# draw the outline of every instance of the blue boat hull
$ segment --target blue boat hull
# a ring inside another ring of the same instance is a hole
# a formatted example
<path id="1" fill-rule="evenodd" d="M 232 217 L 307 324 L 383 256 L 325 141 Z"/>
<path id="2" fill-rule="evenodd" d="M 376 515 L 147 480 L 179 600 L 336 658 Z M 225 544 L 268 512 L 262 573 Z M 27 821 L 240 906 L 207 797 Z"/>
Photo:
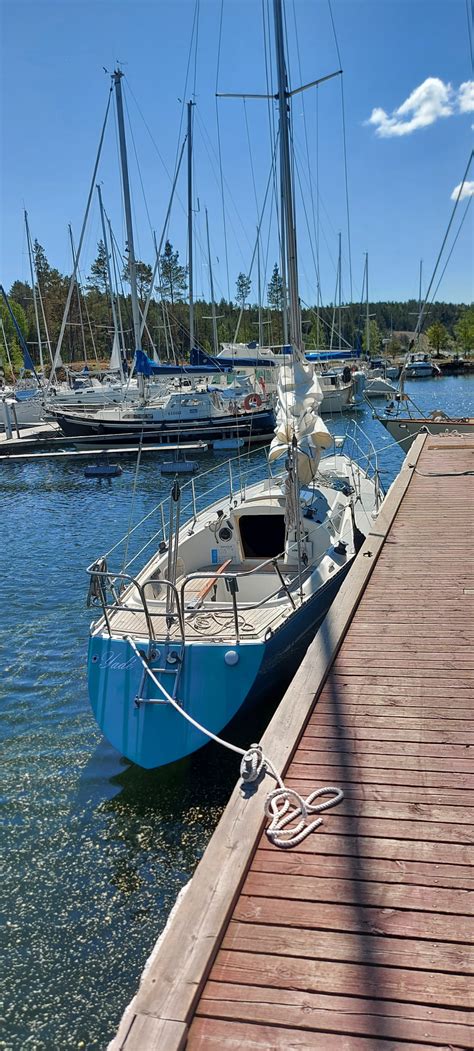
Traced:
<path id="1" fill-rule="evenodd" d="M 281 690 L 297 668 L 306 649 L 317 631 L 349 568 L 349 563 L 322 589 L 289 617 L 282 626 L 263 642 L 242 642 L 238 645 L 202 642 L 187 642 L 177 692 L 180 704 L 188 714 L 213 733 L 219 735 L 240 710 L 255 703 L 273 690 Z M 90 700 L 95 717 L 105 736 L 114 747 L 131 761 L 147 769 L 165 765 L 192 753 L 206 744 L 209 739 L 175 711 L 169 703 L 146 703 L 152 699 L 161 700 L 161 693 L 148 675 L 143 676 L 143 666 L 127 640 L 92 634 L 89 645 L 88 674 Z M 158 642 L 153 644 L 155 655 L 150 664 L 152 670 L 164 665 L 165 645 Z M 159 681 L 171 693 L 172 674 L 157 674 Z M 224 658 L 230 651 L 238 657 L 235 663 L 228 663 Z M 148 648 L 146 643 L 135 640 L 137 647 L 145 654 Z"/>

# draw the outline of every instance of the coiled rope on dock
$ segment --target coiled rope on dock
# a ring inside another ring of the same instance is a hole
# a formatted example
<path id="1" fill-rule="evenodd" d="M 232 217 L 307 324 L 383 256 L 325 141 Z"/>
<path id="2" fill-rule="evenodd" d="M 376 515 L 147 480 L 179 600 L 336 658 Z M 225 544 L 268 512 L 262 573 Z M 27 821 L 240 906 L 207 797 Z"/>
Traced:
<path id="1" fill-rule="evenodd" d="M 308 819 L 311 815 L 322 812 L 343 800 L 343 791 L 333 786 L 326 786 L 315 790 L 304 799 L 296 790 L 287 787 L 269 759 L 264 754 L 261 744 L 252 744 L 243 755 L 240 767 L 240 773 L 244 783 L 256 782 L 264 770 L 275 778 L 279 787 L 268 794 L 264 806 L 265 816 L 271 821 L 266 831 L 267 836 L 272 843 L 281 848 L 293 847 L 302 842 L 307 835 L 322 824 L 323 819 L 320 817 L 308 824 Z M 314 804 L 314 799 L 332 793 L 330 798 L 319 804 Z"/>
<path id="2" fill-rule="evenodd" d="M 160 682 L 131 637 L 127 635 L 127 641 L 149 676 L 164 698 L 184 719 L 210 739 L 241 756 L 240 774 L 244 784 L 255 783 L 267 773 L 277 781 L 278 787 L 267 795 L 264 806 L 264 812 L 270 823 L 266 830 L 267 837 L 275 846 L 285 849 L 298 845 L 313 831 L 322 824 L 323 820 L 320 816 L 308 823 L 312 815 L 319 814 L 340 802 L 344 796 L 343 791 L 333 786 L 327 786 L 314 790 L 305 798 L 294 789 L 286 787 L 282 779 L 269 758 L 265 756 L 261 745 L 257 743 L 253 744 L 246 750 L 221 738 L 203 726 L 181 707 Z M 324 802 L 317 804 L 313 801 L 324 795 L 331 795 Z"/>

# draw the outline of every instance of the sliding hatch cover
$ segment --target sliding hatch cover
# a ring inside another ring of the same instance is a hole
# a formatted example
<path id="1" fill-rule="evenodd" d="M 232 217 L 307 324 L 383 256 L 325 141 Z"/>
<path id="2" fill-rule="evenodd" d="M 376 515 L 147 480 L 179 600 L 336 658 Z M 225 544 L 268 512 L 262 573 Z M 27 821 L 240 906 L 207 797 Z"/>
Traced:
<path id="1" fill-rule="evenodd" d="M 243 554 L 244 558 L 254 558 L 269 559 L 282 554 L 285 548 L 285 521 L 284 514 L 267 514 L 249 515 L 245 514 L 239 517 L 239 528 Z"/>

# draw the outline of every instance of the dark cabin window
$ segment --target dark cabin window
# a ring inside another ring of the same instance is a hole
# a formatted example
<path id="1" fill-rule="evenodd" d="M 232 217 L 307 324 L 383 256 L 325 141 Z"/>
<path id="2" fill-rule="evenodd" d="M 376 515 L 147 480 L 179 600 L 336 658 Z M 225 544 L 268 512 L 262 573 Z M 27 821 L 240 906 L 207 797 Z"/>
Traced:
<path id="1" fill-rule="evenodd" d="M 244 558 L 260 558 L 265 559 L 274 557 L 284 552 L 285 542 L 285 523 L 284 514 L 279 515 L 244 515 L 240 517 L 239 522 L 240 534 Z"/>

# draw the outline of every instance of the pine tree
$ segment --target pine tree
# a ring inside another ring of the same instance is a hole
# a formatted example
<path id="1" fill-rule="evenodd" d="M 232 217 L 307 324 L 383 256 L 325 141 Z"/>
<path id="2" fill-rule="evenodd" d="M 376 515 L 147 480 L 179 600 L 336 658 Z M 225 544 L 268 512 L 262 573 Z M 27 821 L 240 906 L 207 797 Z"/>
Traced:
<path id="1" fill-rule="evenodd" d="M 179 251 L 173 252 L 173 247 L 168 239 L 165 244 L 164 250 L 160 258 L 160 269 L 161 291 L 164 298 L 168 298 L 173 306 L 176 300 L 183 300 L 187 289 L 187 269 L 179 264 Z"/>
<path id="2" fill-rule="evenodd" d="M 242 272 L 240 272 L 237 279 L 236 286 L 236 301 L 243 310 L 243 308 L 251 289 L 251 279 Z"/>
<path id="3" fill-rule="evenodd" d="M 33 252 L 34 266 L 38 281 L 42 289 L 45 282 L 47 282 L 51 273 L 51 268 L 46 256 L 43 246 L 42 247 L 36 238 L 33 245 Z"/>
<path id="4" fill-rule="evenodd" d="M 281 310 L 283 305 L 283 282 L 279 270 L 278 264 L 275 263 L 270 281 L 267 290 L 267 297 L 269 306 L 273 309 L 277 310 Z"/>
<path id="5" fill-rule="evenodd" d="M 150 265 L 140 260 L 136 260 L 135 266 L 136 270 L 137 293 L 140 300 L 145 300 L 149 293 L 151 286 L 153 275 L 153 270 Z M 130 276 L 128 260 L 123 269 L 122 279 L 130 284 Z"/>
<path id="6" fill-rule="evenodd" d="M 107 293 L 108 279 L 107 254 L 103 240 L 99 240 L 97 247 L 97 257 L 91 265 L 88 287 L 102 293 Z"/>

